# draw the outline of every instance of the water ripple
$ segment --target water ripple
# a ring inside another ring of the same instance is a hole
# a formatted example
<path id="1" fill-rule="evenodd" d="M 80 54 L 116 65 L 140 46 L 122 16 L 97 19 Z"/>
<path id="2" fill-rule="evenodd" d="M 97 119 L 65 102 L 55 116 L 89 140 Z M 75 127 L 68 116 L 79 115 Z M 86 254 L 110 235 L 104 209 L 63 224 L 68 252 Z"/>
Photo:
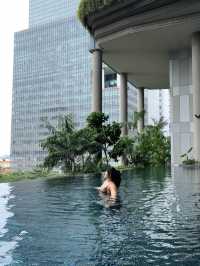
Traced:
<path id="1" fill-rule="evenodd" d="M 120 190 L 118 201 L 112 203 L 101 197 L 93 188 L 101 183 L 99 177 L 85 178 L 65 178 L 58 180 L 23 182 L 16 183 L 12 188 L 4 187 L 5 193 L 0 195 L 0 209 L 3 215 L 0 219 L 0 265 L 20 265 L 83 265 L 102 266 L 111 265 L 116 266 L 125 265 L 144 265 L 199 266 L 200 256 L 200 180 L 197 175 L 180 173 L 175 172 L 172 178 L 167 171 L 157 171 L 131 172 L 124 176 Z"/>

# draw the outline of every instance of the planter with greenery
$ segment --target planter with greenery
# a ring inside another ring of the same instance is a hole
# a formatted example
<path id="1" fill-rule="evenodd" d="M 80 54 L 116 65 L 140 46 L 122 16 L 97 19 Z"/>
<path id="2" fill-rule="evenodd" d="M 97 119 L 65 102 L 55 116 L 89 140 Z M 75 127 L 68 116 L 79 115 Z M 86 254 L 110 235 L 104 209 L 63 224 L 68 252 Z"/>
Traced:
<path id="1" fill-rule="evenodd" d="M 185 165 L 194 165 L 195 164 L 195 160 L 191 158 L 188 158 L 192 155 L 190 155 L 193 149 L 192 146 L 186 153 L 181 155 L 182 160 L 182 164 Z"/>
<path id="2" fill-rule="evenodd" d="M 51 173 L 45 170 L 45 169 L 40 168 L 36 168 L 31 171 L 25 171 L 11 172 L 7 173 L 1 172 L 0 175 L 0 183 L 3 182 L 13 182 L 23 180 L 32 180 L 37 178 L 46 177 L 50 177 L 55 176 L 55 173 Z"/>
<path id="3" fill-rule="evenodd" d="M 118 163 L 121 157 L 126 157 L 128 163 L 125 167 L 118 164 L 119 170 L 124 170 L 149 166 L 162 166 L 170 162 L 170 142 L 168 138 L 163 135 L 163 128 L 165 124 L 162 118 L 159 122 L 154 122 L 154 125 L 145 127 L 142 133 L 137 133 L 137 122 L 144 113 L 134 113 L 133 121 L 128 123 L 130 135 L 125 137 L 121 137 L 121 128 L 123 125 L 116 122 L 111 123 L 107 122 L 109 117 L 102 113 L 95 112 L 88 115 L 86 127 L 82 129 L 75 129 L 73 121 L 69 115 L 61 118 L 56 128 L 47 122 L 45 126 L 49 131 L 49 135 L 41 144 L 42 148 L 48 153 L 42 165 L 30 171 L 23 171 L 7 173 L 0 173 L 0 182 L 8 182 L 17 181 L 25 179 L 34 179 L 42 177 L 51 178 L 59 177 L 69 175 L 82 175 L 86 173 L 100 173 L 106 170 L 109 165 L 114 161 Z M 189 164 L 189 159 L 188 154 L 190 150 L 183 156 L 185 162 Z M 55 169 L 57 171 L 51 171 Z"/>
<path id="4" fill-rule="evenodd" d="M 78 9 L 77 14 L 79 19 L 84 26 L 87 27 L 86 20 L 86 18 L 90 15 L 103 9 L 106 7 L 110 6 L 119 2 L 125 2 L 125 0 L 81 0 Z"/>
<path id="5" fill-rule="evenodd" d="M 192 150 L 193 152 L 193 147 L 191 147 L 186 153 L 181 155 L 182 161 L 182 166 L 189 167 L 200 167 L 200 163 L 193 159 L 191 155 Z"/>

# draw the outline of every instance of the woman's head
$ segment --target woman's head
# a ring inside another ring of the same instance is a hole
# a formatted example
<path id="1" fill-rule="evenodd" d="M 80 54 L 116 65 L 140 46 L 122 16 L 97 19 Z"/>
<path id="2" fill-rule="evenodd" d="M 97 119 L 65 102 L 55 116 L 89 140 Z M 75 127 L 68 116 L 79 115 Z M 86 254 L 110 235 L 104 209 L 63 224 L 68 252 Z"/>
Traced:
<path id="1" fill-rule="evenodd" d="M 107 176 L 117 187 L 118 188 L 119 188 L 121 181 L 121 173 L 113 167 L 111 169 L 110 167 L 107 171 Z"/>

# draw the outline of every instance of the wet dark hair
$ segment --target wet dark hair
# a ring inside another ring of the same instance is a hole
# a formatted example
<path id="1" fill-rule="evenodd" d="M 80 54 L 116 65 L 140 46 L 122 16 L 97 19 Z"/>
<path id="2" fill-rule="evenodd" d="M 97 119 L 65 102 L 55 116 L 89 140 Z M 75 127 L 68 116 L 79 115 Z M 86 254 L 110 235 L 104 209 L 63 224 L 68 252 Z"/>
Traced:
<path id="1" fill-rule="evenodd" d="M 121 181 L 121 175 L 120 171 L 117 170 L 113 167 L 109 168 L 107 171 L 108 175 L 111 180 L 117 187 L 118 188 L 119 188 Z"/>

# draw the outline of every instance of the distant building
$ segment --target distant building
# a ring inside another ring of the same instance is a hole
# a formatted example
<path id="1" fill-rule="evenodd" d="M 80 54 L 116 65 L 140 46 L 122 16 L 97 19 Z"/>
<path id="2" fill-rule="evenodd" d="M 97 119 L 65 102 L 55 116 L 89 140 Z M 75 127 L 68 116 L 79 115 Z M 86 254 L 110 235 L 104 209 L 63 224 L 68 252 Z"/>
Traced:
<path id="1" fill-rule="evenodd" d="M 6 159 L 4 160 L 0 159 L 0 173 L 6 173 L 11 171 L 11 161 Z"/>
<path id="2" fill-rule="evenodd" d="M 68 114 L 72 114 L 77 128 L 83 127 L 87 117 L 91 110 L 91 57 L 89 51 L 92 41 L 90 36 L 78 21 L 76 17 L 76 10 L 79 0 L 73 0 L 69 1 L 65 0 L 30 0 L 29 29 L 15 33 L 14 66 L 13 91 L 12 124 L 11 157 L 13 162 L 12 166 L 16 169 L 29 169 L 42 162 L 46 154 L 40 147 L 40 142 L 48 135 L 48 131 L 44 126 L 44 120 L 48 120 L 56 126 L 59 117 Z M 111 121 L 118 120 L 119 114 L 119 93 L 117 75 L 111 70 L 105 66 L 104 70 L 103 89 L 104 104 L 103 111 L 109 115 Z M 129 85 L 129 114 L 130 120 L 134 110 L 136 110 L 136 96 L 137 92 L 133 86 Z"/>
<path id="3" fill-rule="evenodd" d="M 110 121 L 119 121 L 119 90 L 120 84 L 119 75 L 115 72 L 105 65 L 103 65 L 103 112 L 104 112 L 109 115 Z M 129 83 L 128 86 L 128 118 L 130 122 L 133 118 L 133 114 L 137 109 L 137 91 L 133 85 Z"/>
<path id="4" fill-rule="evenodd" d="M 170 107 L 170 97 L 169 90 L 165 89 L 166 90 L 149 90 L 147 91 L 148 95 L 148 107 L 147 111 L 148 115 L 148 123 L 149 125 L 153 124 L 154 121 L 159 121 L 162 116 L 167 123 L 167 125 L 164 129 L 166 135 L 169 135 L 170 133 L 169 127 L 170 119 L 169 114 L 170 116 L 170 111 L 169 113 Z"/>

